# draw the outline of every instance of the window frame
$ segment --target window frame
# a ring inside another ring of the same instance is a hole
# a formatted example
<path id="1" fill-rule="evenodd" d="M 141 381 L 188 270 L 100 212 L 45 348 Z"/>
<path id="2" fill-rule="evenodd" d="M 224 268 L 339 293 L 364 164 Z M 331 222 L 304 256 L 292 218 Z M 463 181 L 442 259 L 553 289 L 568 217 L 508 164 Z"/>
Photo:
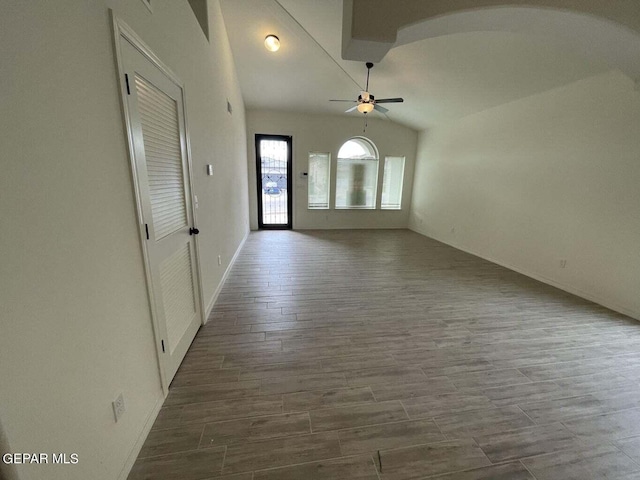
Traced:
<path id="1" fill-rule="evenodd" d="M 382 210 L 402 210 L 402 204 L 404 189 L 404 178 L 406 166 L 406 156 L 400 155 L 385 155 L 382 170 L 382 183 L 381 187 L 380 208 Z M 400 177 L 399 199 L 398 200 L 397 206 L 387 206 L 383 203 L 383 199 L 385 192 L 385 184 L 387 169 L 387 163 L 389 159 L 402 159 L 402 171 Z"/>
<path id="2" fill-rule="evenodd" d="M 361 136 L 355 136 L 347 139 L 341 144 L 336 157 L 335 192 L 334 193 L 334 210 L 378 210 L 378 204 L 380 172 L 380 156 L 378 148 L 373 141 L 368 138 Z M 338 183 L 340 178 L 339 174 L 340 160 L 353 162 L 359 160 L 363 162 L 375 162 L 375 176 L 372 182 L 366 188 L 372 189 L 372 198 L 373 200 L 371 205 L 356 206 L 352 205 L 338 206 Z M 364 158 L 348 157 L 340 157 L 340 152 L 348 143 L 354 141 L 364 143 L 369 147 L 367 149 L 373 152 L 375 157 Z"/>
<path id="3" fill-rule="evenodd" d="M 331 207 L 331 191 L 332 177 L 331 173 L 332 167 L 332 157 L 331 152 L 310 151 L 308 154 L 307 165 L 307 210 L 329 210 Z M 312 155 L 327 155 L 327 186 L 326 199 L 327 197 L 326 207 L 319 207 L 310 205 L 310 183 L 311 175 L 310 160 Z"/>

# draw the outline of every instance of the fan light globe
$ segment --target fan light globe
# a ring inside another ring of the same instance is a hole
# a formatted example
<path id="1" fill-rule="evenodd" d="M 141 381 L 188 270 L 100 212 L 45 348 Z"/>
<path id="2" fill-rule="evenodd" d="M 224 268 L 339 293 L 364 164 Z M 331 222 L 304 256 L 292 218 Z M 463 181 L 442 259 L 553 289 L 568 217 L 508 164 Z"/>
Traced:
<path id="1" fill-rule="evenodd" d="M 279 39 L 276 35 L 270 34 L 265 37 L 264 44 L 267 50 L 274 52 L 278 51 L 280 47 L 280 43 Z"/>
<path id="2" fill-rule="evenodd" d="M 362 113 L 367 113 L 371 112 L 374 108 L 374 105 L 371 103 L 361 103 L 357 106 L 357 110 Z"/>

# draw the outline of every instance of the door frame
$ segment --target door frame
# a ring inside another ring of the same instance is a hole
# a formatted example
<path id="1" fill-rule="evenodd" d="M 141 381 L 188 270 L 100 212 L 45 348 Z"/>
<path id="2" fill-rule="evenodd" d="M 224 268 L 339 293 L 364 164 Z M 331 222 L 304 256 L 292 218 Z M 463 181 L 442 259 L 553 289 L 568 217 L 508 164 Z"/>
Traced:
<path id="1" fill-rule="evenodd" d="M 128 42 L 161 71 L 165 75 L 182 90 L 182 107 L 184 114 L 184 119 L 186 151 L 186 179 L 190 188 L 190 211 L 194 224 L 198 225 L 192 174 L 192 161 L 189 132 L 186 111 L 186 91 L 182 82 L 153 52 L 135 32 L 123 21 L 114 15 L 113 10 L 109 9 L 113 27 L 113 38 L 121 106 L 124 122 L 124 129 L 127 140 L 128 154 L 131 171 L 134 194 L 139 239 L 142 253 L 149 307 L 156 350 L 156 359 L 161 384 L 165 397 L 168 393 L 171 380 L 167 378 L 163 367 L 162 358 L 164 351 L 152 283 L 151 268 L 147 242 L 146 224 L 143 213 L 142 195 L 136 168 L 135 149 L 132 131 L 132 123 L 127 104 L 127 85 L 124 75 L 125 70 L 123 64 L 120 42 L 121 38 Z M 205 307 L 203 301 L 203 296 L 198 238 L 196 234 L 194 240 L 196 291 L 200 308 L 200 325 L 204 324 Z"/>
<path id="2" fill-rule="evenodd" d="M 291 135 L 269 134 L 261 134 L 255 133 L 256 178 L 257 198 L 258 230 L 281 230 L 293 228 L 293 138 Z M 275 140 L 286 141 L 288 146 L 287 157 L 287 224 L 277 225 L 263 225 L 262 184 L 260 147 L 259 145 L 261 140 Z"/>

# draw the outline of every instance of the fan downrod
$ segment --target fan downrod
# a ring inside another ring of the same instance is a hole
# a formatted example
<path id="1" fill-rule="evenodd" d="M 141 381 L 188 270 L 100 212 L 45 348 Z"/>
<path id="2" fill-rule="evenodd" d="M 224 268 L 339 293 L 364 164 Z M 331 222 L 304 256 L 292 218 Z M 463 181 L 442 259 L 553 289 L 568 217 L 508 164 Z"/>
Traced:
<path id="1" fill-rule="evenodd" d="M 375 65 L 371 62 L 366 62 L 367 71 L 367 75 L 365 91 L 368 92 L 369 90 L 369 81 L 370 69 Z"/>

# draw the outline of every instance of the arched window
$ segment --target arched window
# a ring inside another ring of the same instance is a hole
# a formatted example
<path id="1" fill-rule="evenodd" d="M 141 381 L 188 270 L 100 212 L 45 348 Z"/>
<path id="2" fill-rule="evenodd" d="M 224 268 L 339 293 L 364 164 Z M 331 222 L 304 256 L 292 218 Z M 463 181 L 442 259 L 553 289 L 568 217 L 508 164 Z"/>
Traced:
<path id="1" fill-rule="evenodd" d="M 375 209 L 376 201 L 378 170 L 378 151 L 374 144 L 369 140 L 363 137 L 354 137 L 345 142 L 338 152 L 336 182 L 336 209 Z"/>

